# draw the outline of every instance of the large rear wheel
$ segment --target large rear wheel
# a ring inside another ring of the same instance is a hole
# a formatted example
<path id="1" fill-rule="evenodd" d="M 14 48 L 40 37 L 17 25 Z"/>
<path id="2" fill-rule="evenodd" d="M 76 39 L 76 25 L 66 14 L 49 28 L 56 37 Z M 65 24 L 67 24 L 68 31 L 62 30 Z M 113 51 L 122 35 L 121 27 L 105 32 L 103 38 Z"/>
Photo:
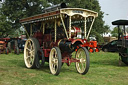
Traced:
<path id="1" fill-rule="evenodd" d="M 57 75 L 61 72 L 60 71 L 62 64 L 61 60 L 62 60 L 61 52 L 59 48 L 57 47 L 53 47 L 50 52 L 49 59 L 49 64 L 50 70 L 53 75 Z"/>
<path id="2" fill-rule="evenodd" d="M 36 39 L 31 37 L 26 41 L 24 49 L 24 61 L 27 68 L 36 68 L 36 60 L 38 59 L 36 59 L 38 55 L 37 52 L 39 48 L 38 48 L 36 44 L 37 44 L 36 41 Z"/>
<path id="3" fill-rule="evenodd" d="M 78 61 L 79 59 L 79 62 L 76 62 L 75 66 L 76 64 L 76 68 L 77 72 L 83 75 L 87 73 L 89 69 L 90 62 L 88 50 L 84 47 L 80 47 L 76 53 L 76 56 L 75 56 Z"/>

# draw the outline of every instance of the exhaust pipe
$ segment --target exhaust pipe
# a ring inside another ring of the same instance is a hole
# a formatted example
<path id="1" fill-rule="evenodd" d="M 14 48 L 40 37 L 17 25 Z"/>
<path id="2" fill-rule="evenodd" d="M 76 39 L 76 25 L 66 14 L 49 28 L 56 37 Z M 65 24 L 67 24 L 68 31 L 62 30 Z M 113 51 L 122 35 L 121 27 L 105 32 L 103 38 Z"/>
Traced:
<path id="1" fill-rule="evenodd" d="M 50 7 L 44 9 L 44 12 L 48 12 L 53 11 L 64 8 L 68 8 L 67 7 L 66 3 L 62 3 L 60 4 L 54 5 Z"/>

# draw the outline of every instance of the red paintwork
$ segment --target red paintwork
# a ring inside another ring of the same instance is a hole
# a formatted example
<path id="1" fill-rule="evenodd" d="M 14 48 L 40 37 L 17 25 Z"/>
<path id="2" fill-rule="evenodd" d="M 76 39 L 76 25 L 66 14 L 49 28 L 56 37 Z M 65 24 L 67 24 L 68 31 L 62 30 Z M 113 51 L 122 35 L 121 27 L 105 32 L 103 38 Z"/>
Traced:
<path id="1" fill-rule="evenodd" d="M 90 42 L 86 41 L 87 42 L 83 44 L 82 47 L 90 47 L 89 52 L 94 52 L 93 50 L 94 48 L 96 53 L 97 52 L 99 52 L 99 50 L 97 46 L 97 41 L 88 41 Z M 93 48 L 93 49 L 92 49 L 92 48 Z"/>
<path id="2" fill-rule="evenodd" d="M 86 41 L 87 42 L 82 45 L 84 47 L 89 47 L 96 48 L 97 46 L 97 41 L 88 41 L 90 42 Z"/>
<path id="3" fill-rule="evenodd" d="M 70 63 L 76 62 L 80 62 L 80 61 L 76 59 L 71 57 L 72 55 L 66 52 L 63 52 L 62 55 L 62 62 L 67 64 L 69 66 L 72 64 Z"/>
<path id="4" fill-rule="evenodd" d="M 128 39 L 128 36 L 124 36 L 124 39 Z M 122 40 L 122 37 L 121 38 Z"/>
<path id="5" fill-rule="evenodd" d="M 80 62 L 80 61 L 74 58 L 66 57 L 65 56 L 63 60 L 62 58 L 62 62 L 67 64 L 69 66 L 72 64 L 70 63 L 76 62 Z"/>
<path id="6" fill-rule="evenodd" d="M 0 53 L 4 53 L 6 49 L 8 41 L 7 43 L 7 41 L 11 39 L 9 38 L 0 38 Z M 8 52 L 7 53 L 8 55 Z"/>
<path id="7" fill-rule="evenodd" d="M 44 56 L 47 57 L 49 57 L 49 53 L 50 53 L 52 47 L 54 47 L 58 45 L 58 41 L 60 40 L 55 41 L 57 42 L 52 42 L 52 41 L 51 37 L 52 38 L 51 34 L 44 34 L 44 35 L 40 32 L 36 32 L 33 37 L 35 37 L 39 42 L 41 48 L 42 46 L 43 53 L 44 51 Z"/>
<path id="8" fill-rule="evenodd" d="M 5 41 L 10 40 L 10 38 L 0 38 L 0 41 Z"/>
<path id="9" fill-rule="evenodd" d="M 49 57 L 49 52 L 50 54 L 51 49 L 43 49 L 44 55 L 44 57 Z"/>
<path id="10" fill-rule="evenodd" d="M 93 52 L 95 51 L 91 48 L 90 47 L 89 52 L 93 53 L 91 52 Z"/>
<path id="11" fill-rule="evenodd" d="M 71 28 L 71 38 L 76 37 L 77 37 L 77 33 L 81 33 L 83 31 L 79 28 L 74 26 Z"/>
<path id="12" fill-rule="evenodd" d="M 84 40 L 86 39 L 71 39 L 73 38 L 69 39 L 70 42 L 71 40 L 72 44 L 73 44 L 77 42 L 78 41 L 82 43 L 80 44 L 84 44 Z"/>
<path id="13" fill-rule="evenodd" d="M 4 44 L 5 42 L 4 41 L 0 41 L 0 44 Z"/>
<path id="14" fill-rule="evenodd" d="M 58 48 L 58 43 L 60 40 L 55 41 L 57 42 L 52 41 L 52 35 L 50 34 L 42 34 L 42 32 L 35 32 L 33 37 L 35 37 L 39 42 L 40 46 L 42 49 L 44 53 L 44 57 L 49 57 L 50 52 L 53 47 L 57 46 Z M 83 47 L 87 47 L 96 48 L 97 46 L 97 41 L 91 41 L 89 42 L 85 39 L 79 39 L 69 38 L 71 39 L 66 40 L 72 43 L 70 44 L 78 44 L 79 42 L 79 45 Z M 65 52 L 61 52 L 62 54 L 62 62 L 68 64 L 66 65 L 70 66 L 72 62 L 80 62 L 80 61 L 74 58 L 73 59 L 71 53 Z M 71 37 L 75 36 L 76 38 L 77 33 L 82 31 L 81 30 L 81 29 L 77 27 L 73 27 L 72 30 L 74 30 L 74 35 Z M 77 46 L 77 48 L 75 49 L 76 53 L 79 48 L 79 46 Z"/>
<path id="15" fill-rule="evenodd" d="M 39 41 L 40 47 L 42 43 L 42 39 L 43 35 L 41 32 L 36 32 L 33 37 L 34 37 Z"/>
<path id="16" fill-rule="evenodd" d="M 100 51 L 98 47 L 96 47 L 95 52 L 99 52 Z"/>

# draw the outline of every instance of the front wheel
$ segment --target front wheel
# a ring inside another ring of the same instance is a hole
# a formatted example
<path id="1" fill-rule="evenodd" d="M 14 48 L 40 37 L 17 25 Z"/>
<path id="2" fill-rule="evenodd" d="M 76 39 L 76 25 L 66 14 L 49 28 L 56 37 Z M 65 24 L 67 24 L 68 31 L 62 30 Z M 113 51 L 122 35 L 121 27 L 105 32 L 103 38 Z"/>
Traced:
<path id="1" fill-rule="evenodd" d="M 79 62 L 76 62 L 75 66 L 76 64 L 76 68 L 77 72 L 83 75 L 87 73 L 89 69 L 90 62 L 88 50 L 84 47 L 80 47 L 76 53 L 76 56 L 75 56 L 78 61 Z"/>
<path id="2" fill-rule="evenodd" d="M 50 70 L 53 75 L 57 75 L 61 72 L 60 71 L 62 65 L 62 61 L 61 63 L 62 59 L 61 52 L 59 48 L 57 47 L 53 47 L 50 52 L 49 59 L 49 64 Z"/>

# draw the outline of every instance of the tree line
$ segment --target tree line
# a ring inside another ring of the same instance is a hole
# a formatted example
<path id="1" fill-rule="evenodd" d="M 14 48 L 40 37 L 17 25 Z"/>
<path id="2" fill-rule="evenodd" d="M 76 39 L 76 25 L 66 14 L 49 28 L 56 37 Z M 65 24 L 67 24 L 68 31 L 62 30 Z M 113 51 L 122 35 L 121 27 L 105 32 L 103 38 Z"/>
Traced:
<path id="1" fill-rule="evenodd" d="M 15 30 L 21 31 L 18 29 L 22 26 L 21 25 L 19 22 L 20 19 L 23 18 L 28 17 L 33 15 L 42 13 L 42 11 L 43 9 L 52 5 L 58 4 L 63 2 L 68 3 L 69 8 L 70 7 L 81 8 L 92 10 L 98 12 L 98 17 L 97 17 L 93 26 L 93 28 L 91 32 L 91 36 L 97 37 L 95 38 L 100 42 L 104 41 L 103 40 L 102 35 L 107 32 L 109 31 L 109 26 L 107 25 L 105 25 L 105 21 L 103 21 L 103 19 L 104 15 L 103 17 L 104 12 L 102 11 L 101 10 L 101 6 L 100 8 L 99 1 L 97 0 L 7 0 L 2 4 L 2 8 L 0 8 L 0 35 L 1 37 L 5 37 L 9 35 L 15 35 L 15 36 L 17 35 L 17 31 Z"/>

